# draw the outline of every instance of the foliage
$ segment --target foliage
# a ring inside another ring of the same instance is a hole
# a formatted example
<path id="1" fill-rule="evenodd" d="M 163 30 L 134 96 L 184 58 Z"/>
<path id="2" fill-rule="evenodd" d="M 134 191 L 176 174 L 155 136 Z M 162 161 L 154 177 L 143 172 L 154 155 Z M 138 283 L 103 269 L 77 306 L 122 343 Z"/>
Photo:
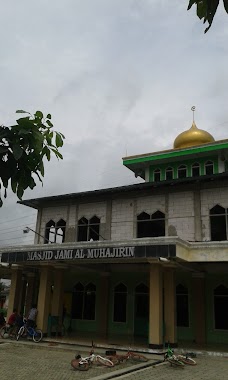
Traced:
<path id="1" fill-rule="evenodd" d="M 33 115 L 23 110 L 19 110 L 15 113 L 22 113 L 27 115 L 17 120 L 15 125 L 9 127 L 3 126 L 0 127 L 0 189 L 4 187 L 4 197 L 7 198 L 7 189 L 10 181 L 12 190 L 20 200 L 26 188 L 33 189 L 36 185 L 34 177 L 36 175 L 41 183 L 44 176 L 44 158 L 50 161 L 52 152 L 59 160 L 63 158 L 58 149 L 63 146 L 63 141 L 65 137 L 60 133 L 52 130 L 53 126 L 51 119 L 50 113 L 45 118 L 40 110 Z M 0 193 L 0 208 L 3 203 Z"/>
<path id="2" fill-rule="evenodd" d="M 4 284 L 0 281 L 0 295 L 1 293 L 5 288 Z"/>
<path id="3" fill-rule="evenodd" d="M 205 30 L 205 33 L 209 30 L 211 26 L 218 7 L 220 0 L 189 0 L 188 11 L 195 3 L 196 7 L 196 12 L 198 17 L 203 20 L 204 23 L 208 21 L 209 25 Z M 223 0 L 224 7 L 226 12 L 228 13 L 228 0 Z"/>

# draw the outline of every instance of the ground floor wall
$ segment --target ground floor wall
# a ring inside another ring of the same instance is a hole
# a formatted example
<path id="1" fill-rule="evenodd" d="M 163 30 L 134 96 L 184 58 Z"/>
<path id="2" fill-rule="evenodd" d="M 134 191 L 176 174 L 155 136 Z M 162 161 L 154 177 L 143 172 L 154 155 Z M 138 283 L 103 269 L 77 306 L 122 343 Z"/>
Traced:
<path id="1" fill-rule="evenodd" d="M 33 273 L 27 273 L 21 268 L 13 269 L 9 300 L 8 317 L 15 307 L 24 311 L 25 316 L 33 302 L 38 304 L 38 311 L 37 325 L 46 334 L 51 334 L 53 330 L 50 324 L 51 318 L 63 320 L 69 334 L 105 338 L 114 343 L 116 339 L 123 339 L 130 344 L 136 339 L 140 339 L 150 347 L 159 348 L 169 342 L 174 345 L 181 341 L 195 342 L 200 344 L 209 343 L 228 343 L 228 280 L 227 275 L 186 272 L 172 268 L 165 268 L 158 264 L 146 265 L 143 271 L 136 264 L 132 266 L 126 265 L 117 270 L 115 266 L 108 272 L 90 269 L 78 271 L 74 269 L 44 267 Z"/>

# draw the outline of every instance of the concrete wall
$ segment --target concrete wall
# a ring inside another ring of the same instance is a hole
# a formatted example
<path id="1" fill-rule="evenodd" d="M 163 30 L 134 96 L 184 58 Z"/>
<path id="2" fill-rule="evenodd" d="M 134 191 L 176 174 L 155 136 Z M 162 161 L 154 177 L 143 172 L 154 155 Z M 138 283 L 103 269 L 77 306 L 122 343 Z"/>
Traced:
<path id="1" fill-rule="evenodd" d="M 166 236 L 178 236 L 184 240 L 193 241 L 205 241 L 210 240 L 210 223 L 209 210 L 217 204 L 222 206 L 228 208 L 228 188 L 216 188 L 190 191 L 174 192 L 173 190 L 166 194 L 155 194 L 150 196 L 141 194 L 137 196 L 126 198 L 111 199 L 98 202 L 71 204 L 62 205 L 58 207 L 46 207 L 38 213 L 41 220 L 36 227 L 41 229 L 38 231 L 41 235 L 45 235 L 45 225 L 51 218 L 56 222 L 61 218 L 67 221 L 66 230 L 66 242 L 77 241 L 77 222 L 83 216 L 89 219 L 95 215 L 99 217 L 101 221 L 100 232 L 101 235 L 100 240 L 111 240 L 115 241 L 136 238 L 137 215 L 144 211 L 150 215 L 158 210 L 162 211 L 166 217 Z M 43 238 L 39 238 L 39 243 L 43 242 Z"/>
<path id="2" fill-rule="evenodd" d="M 228 208 L 228 188 L 223 187 L 225 188 L 221 188 L 209 189 L 201 190 L 201 208 L 202 230 L 202 241 L 206 241 L 211 239 L 210 234 L 210 216 L 209 218 L 210 209 L 214 207 L 217 204 L 225 208 Z"/>

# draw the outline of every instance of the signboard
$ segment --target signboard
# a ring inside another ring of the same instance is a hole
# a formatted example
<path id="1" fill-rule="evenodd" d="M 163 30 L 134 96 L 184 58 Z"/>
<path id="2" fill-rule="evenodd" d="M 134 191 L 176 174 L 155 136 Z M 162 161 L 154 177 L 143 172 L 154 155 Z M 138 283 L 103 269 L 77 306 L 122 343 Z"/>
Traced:
<path id="1" fill-rule="evenodd" d="M 122 259 L 160 257 L 176 257 L 176 246 L 172 244 L 170 245 L 159 245 L 131 246 L 92 248 L 63 249 L 58 250 L 54 249 L 40 250 L 17 252 L 3 252 L 1 255 L 0 261 L 4 263 L 34 262 L 64 261 L 86 260 L 116 259 Z"/>

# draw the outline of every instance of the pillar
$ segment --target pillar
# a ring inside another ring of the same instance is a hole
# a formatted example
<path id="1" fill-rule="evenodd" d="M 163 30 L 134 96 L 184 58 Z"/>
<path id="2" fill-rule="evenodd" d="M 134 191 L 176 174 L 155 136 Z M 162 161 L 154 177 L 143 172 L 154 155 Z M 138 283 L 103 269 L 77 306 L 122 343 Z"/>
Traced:
<path id="1" fill-rule="evenodd" d="M 200 191 L 194 191 L 194 223 L 195 237 L 195 241 L 202 241 L 202 230 L 201 211 L 201 196 Z"/>
<path id="2" fill-rule="evenodd" d="M 21 282 L 21 286 L 18 302 L 18 312 L 22 312 L 23 315 L 24 313 L 25 298 L 26 296 L 27 280 L 25 276 L 23 275 L 22 274 Z"/>
<path id="3" fill-rule="evenodd" d="M 64 273 L 64 269 L 60 268 L 56 268 L 54 274 L 53 288 L 51 312 L 52 317 L 53 316 L 58 316 L 61 318 L 62 318 L 63 306 L 63 296 L 64 290 L 63 285 Z"/>
<path id="4" fill-rule="evenodd" d="M 162 277 L 161 266 L 158 264 L 151 264 L 150 271 L 150 284 L 149 307 L 149 348 L 163 348 L 163 296 L 162 281 Z"/>
<path id="5" fill-rule="evenodd" d="M 52 274 L 49 267 L 42 267 L 40 275 L 40 281 L 38 297 L 38 303 L 37 307 L 38 311 L 37 320 L 37 324 L 38 328 L 42 329 L 43 333 L 47 335 L 48 318 L 50 309 L 51 293 L 51 284 L 52 286 L 51 276 Z"/>
<path id="6" fill-rule="evenodd" d="M 32 305 L 33 301 L 34 283 L 35 278 L 35 274 L 33 273 L 28 273 L 27 276 L 27 285 L 26 296 L 24 308 L 24 312 L 25 316 L 27 316 Z"/>
<path id="7" fill-rule="evenodd" d="M 14 308 L 18 309 L 20 306 L 19 301 L 20 303 L 20 298 L 22 287 L 22 268 L 19 267 L 19 266 L 16 266 L 12 267 L 11 283 L 10 288 L 9 299 L 7 315 L 7 320 L 12 313 Z"/>
<path id="8" fill-rule="evenodd" d="M 100 282 L 99 302 L 98 309 L 99 314 L 98 319 L 99 323 L 98 327 L 98 331 L 99 337 L 106 338 L 107 336 L 108 316 L 109 296 L 109 273 L 105 273 L 101 275 Z"/>
<path id="9" fill-rule="evenodd" d="M 174 270 L 172 269 L 166 269 L 164 272 L 164 331 L 165 343 L 169 342 L 170 346 L 175 347 L 177 346 L 176 325 L 176 291 L 174 274 Z"/>
<path id="10" fill-rule="evenodd" d="M 195 340 L 197 344 L 204 344 L 206 341 L 206 321 L 205 288 L 205 278 L 203 273 L 194 273 L 192 278 L 193 284 L 192 283 L 193 291 L 193 306 L 194 320 Z"/>

